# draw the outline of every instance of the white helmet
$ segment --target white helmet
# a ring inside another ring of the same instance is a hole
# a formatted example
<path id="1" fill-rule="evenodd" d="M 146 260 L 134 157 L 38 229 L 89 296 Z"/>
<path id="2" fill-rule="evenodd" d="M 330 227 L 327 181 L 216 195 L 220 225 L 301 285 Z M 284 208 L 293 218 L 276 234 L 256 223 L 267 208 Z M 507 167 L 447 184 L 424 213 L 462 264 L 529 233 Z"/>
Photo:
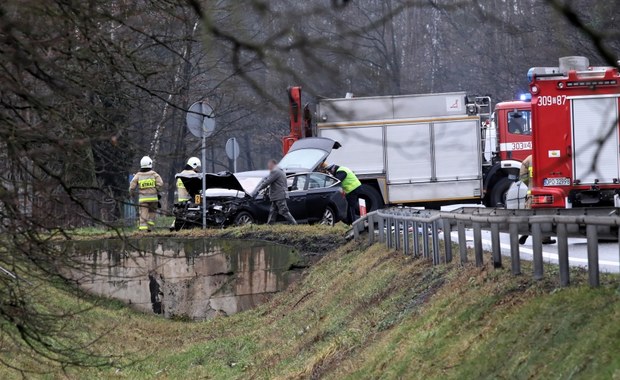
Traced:
<path id="1" fill-rule="evenodd" d="M 145 156 L 140 160 L 140 164 L 141 168 L 152 168 L 153 163 L 151 158 L 149 156 Z"/>
<path id="2" fill-rule="evenodd" d="M 199 167 L 201 167 L 201 162 L 199 158 L 195 157 L 188 158 L 187 165 L 191 167 L 195 170 Z"/>

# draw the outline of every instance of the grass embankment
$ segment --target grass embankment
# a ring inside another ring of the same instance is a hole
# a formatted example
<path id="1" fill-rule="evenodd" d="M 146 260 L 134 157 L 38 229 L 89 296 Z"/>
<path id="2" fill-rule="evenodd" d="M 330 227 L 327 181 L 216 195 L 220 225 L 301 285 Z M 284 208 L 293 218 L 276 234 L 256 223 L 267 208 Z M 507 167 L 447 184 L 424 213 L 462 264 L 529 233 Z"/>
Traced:
<path id="1" fill-rule="evenodd" d="M 412 378 L 416 379 L 485 378 L 620 378 L 620 299 L 617 277 L 615 283 L 595 290 L 582 285 L 560 290 L 552 279 L 534 283 L 528 275 L 513 277 L 508 271 L 452 265 L 433 267 L 427 261 L 410 259 L 377 245 L 368 248 L 353 241 L 333 251 L 307 272 L 301 281 L 266 304 L 252 311 L 199 323 L 171 321 L 135 313 L 116 303 L 106 303 L 75 317 L 68 327 L 78 329 L 87 326 L 94 337 L 116 326 L 97 343 L 97 348 L 108 354 L 124 356 L 118 364 L 102 369 L 70 369 L 59 377 L 84 378 L 290 378 Z M 305 239 L 316 240 L 314 228 L 278 227 L 278 235 L 293 237 L 303 246 Z M 253 236 L 264 229 L 256 227 L 223 232 L 235 237 Z M 56 290 L 50 294 L 61 302 L 75 302 L 64 292 Z M 0 378 L 16 374 L 0 370 Z M 326 231 L 319 228 L 319 240 Z M 21 358 L 13 358 L 12 363 L 18 364 Z"/>
<path id="2" fill-rule="evenodd" d="M 300 225 L 293 227 L 285 225 L 251 225 L 240 227 L 221 229 L 214 228 L 202 229 L 190 229 L 178 231 L 170 231 L 166 226 L 170 224 L 160 222 L 161 226 L 157 226 L 152 232 L 139 232 L 135 228 L 127 229 L 110 229 L 96 228 L 80 229 L 66 232 L 73 239 L 91 240 L 102 239 L 131 238 L 149 237 L 196 238 L 251 239 L 269 241 L 293 246 L 306 253 L 324 253 L 334 250 L 346 242 L 344 236 L 349 227 L 341 223 L 333 227 L 317 225 Z M 64 235 L 58 237 L 64 239 Z"/>

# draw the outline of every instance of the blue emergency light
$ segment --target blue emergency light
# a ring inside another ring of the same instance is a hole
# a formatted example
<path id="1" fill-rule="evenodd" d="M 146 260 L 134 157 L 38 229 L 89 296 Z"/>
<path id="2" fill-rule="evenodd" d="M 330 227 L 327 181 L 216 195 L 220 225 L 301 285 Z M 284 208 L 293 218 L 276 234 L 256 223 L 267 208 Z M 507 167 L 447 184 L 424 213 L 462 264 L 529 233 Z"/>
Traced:
<path id="1" fill-rule="evenodd" d="M 531 101 L 532 97 L 533 96 L 529 93 L 523 93 L 525 94 L 521 94 L 519 98 L 522 101 Z"/>

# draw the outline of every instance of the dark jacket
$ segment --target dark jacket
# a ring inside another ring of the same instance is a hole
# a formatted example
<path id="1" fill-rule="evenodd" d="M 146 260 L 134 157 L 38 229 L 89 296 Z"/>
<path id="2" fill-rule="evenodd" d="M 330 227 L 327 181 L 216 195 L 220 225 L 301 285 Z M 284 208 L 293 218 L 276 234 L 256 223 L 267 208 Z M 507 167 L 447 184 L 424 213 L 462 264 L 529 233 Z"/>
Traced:
<path id="1" fill-rule="evenodd" d="M 268 187 L 269 187 L 269 196 L 270 200 L 275 201 L 286 199 L 288 198 L 288 194 L 287 190 L 288 188 L 286 175 L 283 170 L 276 166 L 270 173 L 269 175 L 263 178 L 251 196 L 256 196 L 259 192 Z"/>

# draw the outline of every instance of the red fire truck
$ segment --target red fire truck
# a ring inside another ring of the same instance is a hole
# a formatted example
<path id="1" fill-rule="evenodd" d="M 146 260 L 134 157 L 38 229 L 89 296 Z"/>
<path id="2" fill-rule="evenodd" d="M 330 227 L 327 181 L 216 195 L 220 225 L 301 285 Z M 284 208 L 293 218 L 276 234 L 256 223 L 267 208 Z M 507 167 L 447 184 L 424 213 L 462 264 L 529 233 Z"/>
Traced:
<path id="1" fill-rule="evenodd" d="M 522 100 L 501 102 L 496 105 L 491 120 L 491 124 L 486 128 L 485 161 L 488 166 L 485 175 L 485 186 L 486 192 L 485 205 L 492 207 L 505 203 L 505 195 L 512 183 L 516 182 L 521 166 L 521 162 L 532 153 L 531 102 L 524 99 Z"/>
<path id="2" fill-rule="evenodd" d="M 460 155 L 464 159 L 479 162 L 479 168 L 454 168 L 457 183 L 472 174 L 466 171 L 476 171 L 478 184 L 468 199 L 447 200 L 446 195 L 437 190 L 437 186 L 443 186 L 447 189 L 455 182 L 442 184 L 439 178 L 426 181 L 416 172 L 419 162 L 397 162 L 393 152 L 402 150 L 394 147 L 404 140 L 403 131 L 390 133 L 392 126 L 410 122 L 413 128 L 423 122 L 432 126 L 448 121 L 455 122 L 454 117 L 440 107 L 449 101 L 453 103 L 460 100 L 460 93 L 419 95 L 408 95 L 400 97 L 385 97 L 329 99 L 320 100 L 317 106 L 317 124 L 312 125 L 312 113 L 307 105 L 303 107 L 301 101 L 301 87 L 291 87 L 288 91 L 290 107 L 290 134 L 282 139 L 284 155 L 298 139 L 316 136 L 336 139 L 342 146 L 327 159 L 343 163 L 356 171 L 364 186 L 361 197 L 365 198 L 370 211 L 380 207 L 384 204 L 411 204 L 435 207 L 440 204 L 471 202 L 481 202 L 489 206 L 496 206 L 505 202 L 505 194 L 517 178 L 522 160 L 531 153 L 531 106 L 529 101 L 514 101 L 499 103 L 495 108 L 495 112 L 490 116 L 491 103 L 489 97 L 464 97 L 465 108 L 461 118 L 477 118 L 480 122 L 478 131 L 463 129 L 463 138 L 470 133 L 479 142 L 471 144 L 471 150 Z M 434 131 L 435 139 L 430 143 L 433 159 L 425 164 L 433 168 L 458 165 L 449 149 L 454 150 L 462 149 L 454 142 L 441 143 L 448 138 Z M 422 130 L 409 146 L 410 153 L 418 150 L 417 156 L 423 155 L 420 148 L 429 145 Z M 401 103 L 401 108 L 409 110 L 406 119 L 393 117 L 391 112 L 383 111 L 388 104 Z M 394 195 L 406 185 L 413 188 L 406 201 Z M 409 170 L 399 174 L 398 180 L 392 171 L 399 166 Z M 377 128 L 377 137 L 369 137 L 373 132 Z M 381 125 L 388 129 L 381 133 Z M 363 132 L 364 139 L 358 137 Z M 413 108 L 421 108 L 418 112 Z M 336 119 L 336 123 L 328 123 Z"/>
<path id="3" fill-rule="evenodd" d="M 620 87 L 620 75 L 616 67 L 591 67 L 586 57 L 568 57 L 560 59 L 559 67 L 533 67 L 528 74 L 531 80 L 530 89 L 532 95 L 533 155 L 532 208 L 564 208 L 598 206 L 619 206 L 617 201 L 620 190 L 619 109 Z"/>

